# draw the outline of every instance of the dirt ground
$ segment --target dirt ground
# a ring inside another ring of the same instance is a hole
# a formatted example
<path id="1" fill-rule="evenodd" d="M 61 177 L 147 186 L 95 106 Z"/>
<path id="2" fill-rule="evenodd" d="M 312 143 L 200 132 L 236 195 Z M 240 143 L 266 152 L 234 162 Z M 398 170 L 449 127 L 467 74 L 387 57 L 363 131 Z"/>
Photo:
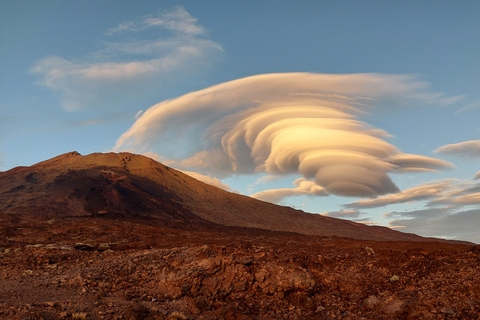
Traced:
<path id="1" fill-rule="evenodd" d="M 168 228 L 149 223 L 98 218 L 3 218 L 3 228 L 0 234 L 0 319 L 288 319 L 480 319 L 480 246 L 426 242 L 378 242 L 302 235 L 242 228 L 197 228 L 179 225 Z"/>

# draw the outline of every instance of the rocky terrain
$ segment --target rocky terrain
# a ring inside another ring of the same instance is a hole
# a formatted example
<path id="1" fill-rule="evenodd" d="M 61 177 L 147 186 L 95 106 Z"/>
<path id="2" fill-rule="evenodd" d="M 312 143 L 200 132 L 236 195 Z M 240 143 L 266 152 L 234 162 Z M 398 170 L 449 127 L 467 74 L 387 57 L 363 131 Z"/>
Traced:
<path id="1" fill-rule="evenodd" d="M 480 315 L 480 245 L 427 239 L 382 228 L 374 228 L 276 206 L 216 189 L 146 158 L 127 154 L 84 156 L 72 153 L 30 167 L 16 168 L 0 174 L 0 319 L 350 319 L 478 319 Z M 300 214 L 299 222 L 288 231 L 288 220 Z M 245 223 L 234 224 L 242 210 Z M 267 223 L 277 217 L 275 224 Z M 254 228 L 247 224 L 261 225 Z"/>

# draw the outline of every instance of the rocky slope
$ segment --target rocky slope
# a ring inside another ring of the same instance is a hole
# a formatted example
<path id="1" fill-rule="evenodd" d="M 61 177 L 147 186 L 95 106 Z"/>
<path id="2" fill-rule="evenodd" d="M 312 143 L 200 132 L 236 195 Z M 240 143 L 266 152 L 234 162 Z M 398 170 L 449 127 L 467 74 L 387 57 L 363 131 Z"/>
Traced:
<path id="1" fill-rule="evenodd" d="M 368 241 L 302 235 L 258 230 L 254 233 L 245 229 L 218 230 L 214 232 L 181 230 L 102 218 L 77 218 L 64 221 L 51 220 L 45 223 L 55 229 L 54 236 L 46 239 L 43 233 L 14 237 L 16 241 L 2 247 L 0 255 L 0 319 L 261 319 L 477 319 L 480 315 L 480 247 L 428 242 Z"/>
<path id="2" fill-rule="evenodd" d="M 311 235 L 336 236 L 370 240 L 406 240 L 421 241 L 426 240 L 416 235 L 403 233 L 383 227 L 368 226 L 344 220 L 326 217 L 268 203 L 225 191 L 203 183 L 171 168 L 165 166 L 147 157 L 125 153 L 93 154 L 85 156 L 72 152 L 37 164 L 30 167 L 18 167 L 6 172 L 0 173 L 0 214 L 39 214 L 61 217 L 88 216 L 121 219 L 149 219 L 157 223 L 184 228 L 189 227 L 210 227 L 214 224 L 228 226 L 255 228 L 277 231 L 285 231 Z"/>

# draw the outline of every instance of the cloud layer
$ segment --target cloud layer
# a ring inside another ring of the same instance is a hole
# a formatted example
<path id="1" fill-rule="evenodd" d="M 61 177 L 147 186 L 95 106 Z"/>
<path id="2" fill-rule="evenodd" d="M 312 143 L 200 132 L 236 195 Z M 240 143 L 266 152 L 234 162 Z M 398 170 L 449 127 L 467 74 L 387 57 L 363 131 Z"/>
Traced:
<path id="1" fill-rule="evenodd" d="M 356 201 L 346 205 L 345 207 L 358 209 L 361 208 L 374 208 L 383 207 L 388 205 L 433 199 L 437 199 L 447 196 L 447 191 L 454 188 L 455 179 L 449 179 L 447 180 L 424 184 L 398 192 L 393 194 L 377 197 L 373 199 L 368 199 Z"/>
<path id="2" fill-rule="evenodd" d="M 403 104 L 413 100 L 419 100 L 424 103 L 438 102 L 447 103 L 448 97 L 428 91 L 428 85 L 409 76 L 370 74 L 333 75 L 304 73 L 284 73 L 259 75 L 231 81 L 154 105 L 142 114 L 132 127 L 118 139 L 115 150 L 128 150 L 141 153 L 152 151 L 165 157 L 169 156 L 175 166 L 211 174 L 248 174 L 258 172 L 273 174 L 301 175 L 304 180 L 321 188 L 309 191 L 346 196 L 375 196 L 398 192 L 398 188 L 389 177 L 389 173 L 400 171 L 433 170 L 445 169 L 452 166 L 448 162 L 419 155 L 405 154 L 393 145 L 385 141 L 390 135 L 359 120 L 359 116 L 373 108 Z M 300 193 L 300 184 L 294 189 L 284 190 L 285 194 Z"/>
<path id="3" fill-rule="evenodd" d="M 480 224 L 480 209 L 475 209 L 460 211 L 452 214 L 452 208 L 447 207 L 443 208 L 427 209 L 406 212 L 395 212 L 389 213 L 389 217 L 396 219 L 389 223 L 394 228 L 401 228 L 402 231 L 419 234 L 423 236 L 440 237 L 451 239 L 457 239 L 479 243 L 478 228 Z"/>
<path id="4" fill-rule="evenodd" d="M 385 217 L 390 219 L 390 227 L 399 228 L 403 231 L 420 234 L 424 236 L 442 237 L 456 239 L 468 240 L 474 242 L 479 242 L 478 229 L 480 222 L 480 184 L 456 179 L 446 179 L 438 181 L 431 181 L 395 194 L 386 195 L 371 199 L 360 200 L 344 205 L 346 212 L 356 212 L 361 209 L 380 208 L 414 202 L 416 207 L 423 206 L 423 208 L 410 211 L 392 211 L 385 213 Z"/>
<path id="5" fill-rule="evenodd" d="M 40 77 L 40 84 L 59 94 L 63 108 L 69 110 L 76 110 L 84 108 L 91 108 L 107 104 L 119 105 L 125 102 L 126 97 L 130 97 L 133 103 L 135 97 L 155 89 L 157 92 L 172 76 L 180 74 L 191 74 L 209 64 L 222 50 L 221 46 L 210 39 L 205 30 L 184 8 L 179 6 L 170 11 L 162 12 L 157 15 L 146 16 L 134 21 L 128 21 L 106 31 L 105 33 L 113 39 L 104 43 L 104 48 L 85 57 L 73 60 L 68 59 L 58 56 L 49 56 L 37 61 L 31 69 L 32 73 Z M 160 35 L 162 30 L 164 35 L 151 38 L 151 30 Z M 135 33 L 135 37 L 127 36 Z"/>

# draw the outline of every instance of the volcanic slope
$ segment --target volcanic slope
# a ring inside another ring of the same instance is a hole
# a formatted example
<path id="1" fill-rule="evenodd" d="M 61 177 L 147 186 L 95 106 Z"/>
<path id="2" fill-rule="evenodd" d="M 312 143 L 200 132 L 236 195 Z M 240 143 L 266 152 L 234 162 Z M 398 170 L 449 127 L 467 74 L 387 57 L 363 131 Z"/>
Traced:
<path id="1" fill-rule="evenodd" d="M 384 227 L 370 226 L 309 213 L 261 201 L 245 196 L 228 192 L 201 182 L 179 171 L 175 170 L 144 156 L 127 153 L 96 153 L 84 156 L 76 152 L 71 152 L 28 167 L 17 167 L 5 172 L 0 172 L 0 214 L 12 217 L 23 214 L 52 217 L 98 217 L 130 220 L 134 219 L 148 221 L 168 227 L 172 226 L 176 228 L 207 227 L 217 228 L 222 226 L 265 229 L 272 231 L 292 232 L 308 235 L 333 236 L 367 240 L 433 241 L 416 235 L 398 232 Z"/>

